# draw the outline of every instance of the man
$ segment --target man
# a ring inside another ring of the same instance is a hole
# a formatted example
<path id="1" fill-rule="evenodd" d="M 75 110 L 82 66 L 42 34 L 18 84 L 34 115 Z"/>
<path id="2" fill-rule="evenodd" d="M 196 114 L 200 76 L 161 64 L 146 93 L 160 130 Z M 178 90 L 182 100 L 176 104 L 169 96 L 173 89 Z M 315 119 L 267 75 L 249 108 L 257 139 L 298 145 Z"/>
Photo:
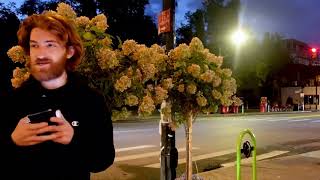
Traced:
<path id="1" fill-rule="evenodd" d="M 6 101 L 8 109 L 4 113 L 3 122 L 0 126 L 0 146 L 3 151 L 1 162 L 5 162 L 6 170 L 5 174 L 11 176 L 3 179 L 62 180 L 90 180 L 90 172 L 99 172 L 105 170 L 113 163 L 115 154 L 113 139 L 113 131 L 110 112 L 102 95 L 91 89 L 76 74 L 72 72 L 79 63 L 82 56 L 83 50 L 80 37 L 76 32 L 73 24 L 62 17 L 51 13 L 29 16 L 20 26 L 18 33 L 19 45 L 23 47 L 30 60 L 27 65 L 32 77 L 27 81 Z M 27 115 L 43 111 L 48 109 L 55 110 L 56 117 L 51 117 L 49 122 L 34 123 Z"/>

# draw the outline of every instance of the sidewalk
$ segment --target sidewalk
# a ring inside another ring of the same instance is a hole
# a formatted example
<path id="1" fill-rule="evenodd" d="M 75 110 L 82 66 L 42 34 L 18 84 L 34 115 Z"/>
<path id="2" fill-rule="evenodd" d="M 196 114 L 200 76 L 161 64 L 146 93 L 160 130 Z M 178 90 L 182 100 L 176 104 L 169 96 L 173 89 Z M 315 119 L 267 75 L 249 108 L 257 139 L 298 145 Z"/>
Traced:
<path id="1" fill-rule="evenodd" d="M 306 154 L 295 155 L 259 161 L 257 161 L 257 180 L 320 180 L 320 151 L 313 151 L 315 152 L 304 153 Z M 200 173 L 198 174 L 206 180 L 236 180 L 236 166 L 231 167 L 221 168 L 206 172 Z M 251 164 L 246 164 L 241 166 L 242 180 L 251 180 L 252 171 Z"/>
<path id="2" fill-rule="evenodd" d="M 315 151 L 297 155 L 285 156 L 272 159 L 257 161 L 257 180 L 320 180 L 320 150 Z M 136 171 L 127 172 L 120 167 L 116 163 L 107 170 L 99 173 L 94 173 L 91 180 L 128 180 L 128 179 L 148 180 L 151 178 L 146 178 L 142 179 L 136 177 Z M 210 171 L 204 172 L 197 174 L 205 180 L 237 180 L 236 175 L 236 165 L 231 167 L 224 167 Z M 241 167 L 241 174 L 242 180 L 252 180 L 252 171 L 251 164 L 243 164 Z M 148 172 L 151 169 L 147 169 Z M 156 168 L 155 171 L 159 171 Z"/>

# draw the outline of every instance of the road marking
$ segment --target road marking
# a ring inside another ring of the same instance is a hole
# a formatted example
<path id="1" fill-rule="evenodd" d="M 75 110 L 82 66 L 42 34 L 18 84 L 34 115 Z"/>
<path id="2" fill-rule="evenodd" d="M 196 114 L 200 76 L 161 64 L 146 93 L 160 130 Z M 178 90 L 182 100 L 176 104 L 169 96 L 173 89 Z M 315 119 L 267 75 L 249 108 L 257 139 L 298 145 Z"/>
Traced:
<path id="1" fill-rule="evenodd" d="M 269 119 L 266 121 L 272 122 L 281 121 L 285 121 L 289 119 L 287 118 L 282 118 L 278 119 Z"/>
<path id="2" fill-rule="evenodd" d="M 315 120 L 313 119 L 297 119 L 295 120 L 290 120 L 287 122 L 299 122 L 304 121 Z"/>
<path id="3" fill-rule="evenodd" d="M 313 121 L 310 122 L 314 123 L 319 123 L 320 121 L 320 120 L 317 120 Z"/>
<path id="4" fill-rule="evenodd" d="M 257 118 L 247 119 L 250 121 L 254 121 L 267 120 L 272 119 L 274 118 L 270 118 L 266 117 L 267 118 Z"/>
<path id="5" fill-rule="evenodd" d="M 278 119 L 272 118 L 264 118 L 262 119 L 248 119 L 248 121 L 264 121 L 273 122 L 278 121 L 289 120 L 286 118 L 282 118 Z"/>
<path id="6" fill-rule="evenodd" d="M 236 149 L 229 149 L 231 150 L 226 150 L 212 153 L 206 154 L 195 156 L 192 157 L 192 161 L 196 161 L 210 158 L 221 156 L 237 152 L 234 150 Z M 152 164 L 144 166 L 144 167 L 153 168 L 160 168 L 160 163 L 154 163 L 156 164 Z M 180 158 L 182 159 L 178 159 L 178 164 L 181 164 L 186 163 L 186 159 L 184 158 Z"/>
<path id="7" fill-rule="evenodd" d="M 143 158 L 155 156 L 160 156 L 160 151 L 155 151 L 153 152 L 145 153 L 133 155 L 124 156 L 120 157 L 116 157 L 115 160 L 115 162 L 117 162 L 131 160 Z M 179 147 L 178 152 L 186 151 L 186 149 L 184 148 L 180 148 Z M 193 150 L 200 149 L 198 147 L 194 147 L 192 148 Z"/>
<path id="8" fill-rule="evenodd" d="M 142 145 L 140 146 L 131 147 L 123 148 L 119 148 L 114 151 L 119 152 L 134 150 L 148 148 L 157 147 L 154 145 Z"/>
<path id="9" fill-rule="evenodd" d="M 247 121 L 258 121 L 263 119 L 247 119 Z"/>
<path id="10" fill-rule="evenodd" d="M 273 120 L 268 120 L 266 121 L 273 122 L 286 120 L 288 119 L 271 119 Z"/>
<path id="11" fill-rule="evenodd" d="M 157 132 L 158 128 L 145 128 L 147 129 L 142 129 L 128 130 L 115 130 L 114 133 L 124 133 L 139 132 L 144 132 L 153 131 Z"/>
<path id="12" fill-rule="evenodd" d="M 273 151 L 268 153 L 267 153 L 256 156 L 256 159 L 257 161 L 273 157 L 284 154 L 290 152 L 288 151 Z M 252 163 L 252 157 L 249 157 L 251 158 L 243 159 L 241 160 L 241 164 L 247 164 Z M 236 165 L 236 162 L 232 162 L 228 163 L 222 164 L 222 167 L 231 167 Z"/>
<path id="13" fill-rule="evenodd" d="M 289 118 L 295 118 L 293 119 L 298 118 L 306 118 L 310 117 L 308 118 L 313 117 L 320 117 L 320 115 L 319 114 L 315 114 L 313 115 L 302 115 L 298 116 L 300 115 L 296 116 L 292 116 Z"/>
<path id="14" fill-rule="evenodd" d="M 267 117 L 263 117 L 255 118 L 253 117 L 254 118 L 248 120 L 252 120 L 259 121 L 262 120 L 271 119 L 273 118 Z"/>
<path id="15" fill-rule="evenodd" d="M 319 150 L 317 151 L 312 151 L 307 153 L 301 154 L 299 155 L 306 157 L 318 158 L 319 160 L 320 156 L 320 151 Z"/>

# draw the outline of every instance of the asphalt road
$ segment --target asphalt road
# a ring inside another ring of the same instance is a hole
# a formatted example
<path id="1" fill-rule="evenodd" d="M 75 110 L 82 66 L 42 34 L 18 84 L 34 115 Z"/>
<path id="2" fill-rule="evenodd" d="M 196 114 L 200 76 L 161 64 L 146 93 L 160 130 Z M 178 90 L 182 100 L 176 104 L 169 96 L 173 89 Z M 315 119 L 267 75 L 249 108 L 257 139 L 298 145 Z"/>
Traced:
<path id="1" fill-rule="evenodd" d="M 271 153 L 276 151 L 284 152 L 284 155 L 296 154 L 320 149 L 320 113 L 312 113 L 307 113 L 276 114 L 266 115 L 228 116 L 225 117 L 207 116 L 199 116 L 193 127 L 193 148 L 192 155 L 193 159 L 197 161 L 198 172 L 219 167 L 221 164 L 235 161 L 236 142 L 240 132 L 245 129 L 251 129 L 255 136 L 257 141 L 257 154 L 260 155 Z M 157 179 L 154 177 L 159 177 L 159 158 L 160 148 L 159 121 L 151 120 L 152 121 L 138 122 L 114 123 L 114 139 L 117 153 L 115 162 L 115 166 L 119 167 L 126 172 L 133 176 L 124 179 Z M 183 172 L 184 166 L 183 160 L 185 156 L 185 140 L 184 129 L 182 125 L 176 132 L 176 146 L 179 151 L 179 159 L 180 165 L 177 171 L 178 174 Z M 156 175 L 144 176 L 146 170 Z M 249 136 L 245 136 L 244 140 L 249 140 Z M 269 157 L 279 156 L 281 153 Z"/>

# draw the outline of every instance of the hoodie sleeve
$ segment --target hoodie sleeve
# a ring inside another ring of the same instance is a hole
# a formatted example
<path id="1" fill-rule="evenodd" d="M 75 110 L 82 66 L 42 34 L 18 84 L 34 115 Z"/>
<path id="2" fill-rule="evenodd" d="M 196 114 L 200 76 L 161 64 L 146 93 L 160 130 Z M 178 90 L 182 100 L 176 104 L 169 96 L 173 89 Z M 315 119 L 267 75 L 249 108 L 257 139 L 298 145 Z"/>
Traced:
<path id="1" fill-rule="evenodd" d="M 16 150 L 16 146 L 11 137 L 11 133 L 12 133 L 15 127 L 15 121 L 12 109 L 13 106 L 11 106 L 13 100 L 10 95 L 5 97 L 0 97 L 0 112 L 1 116 L 0 117 L 1 121 L 0 128 L 0 148 L 1 146 L 0 163 L 1 167 L 5 167 L 7 168 L 11 165 L 10 164 L 15 156 L 14 154 Z M 4 173 L 8 173 L 6 172 L 1 172 L 2 171 L 6 171 L 6 170 L 2 168 L 0 171 L 1 174 Z"/>
<path id="2" fill-rule="evenodd" d="M 115 152 L 113 138 L 113 127 L 111 117 L 111 113 L 109 108 L 107 108 L 107 103 L 102 95 L 98 95 L 91 99 L 92 103 L 90 109 L 91 109 L 90 116 L 91 116 L 89 125 L 90 129 L 89 138 L 87 142 L 87 146 L 89 153 L 87 159 L 90 171 L 93 172 L 98 172 L 102 171 L 106 169 L 113 164 L 115 156 Z"/>

